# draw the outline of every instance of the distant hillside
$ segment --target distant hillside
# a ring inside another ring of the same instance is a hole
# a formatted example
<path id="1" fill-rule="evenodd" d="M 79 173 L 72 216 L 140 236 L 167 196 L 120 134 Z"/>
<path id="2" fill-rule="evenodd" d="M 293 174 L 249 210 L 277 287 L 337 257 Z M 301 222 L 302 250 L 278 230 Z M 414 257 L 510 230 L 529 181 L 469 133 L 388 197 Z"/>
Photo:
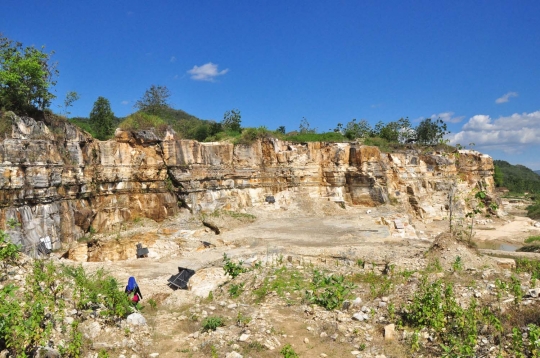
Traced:
<path id="1" fill-rule="evenodd" d="M 540 175 L 540 170 L 535 170 L 534 172 L 539 175 Z"/>
<path id="2" fill-rule="evenodd" d="M 540 176 L 534 171 L 522 165 L 514 165 L 502 160 L 493 160 L 496 167 L 496 171 L 500 171 L 502 175 L 502 182 L 500 185 L 508 188 L 510 192 L 517 193 L 529 192 L 532 193 L 540 193 Z"/>

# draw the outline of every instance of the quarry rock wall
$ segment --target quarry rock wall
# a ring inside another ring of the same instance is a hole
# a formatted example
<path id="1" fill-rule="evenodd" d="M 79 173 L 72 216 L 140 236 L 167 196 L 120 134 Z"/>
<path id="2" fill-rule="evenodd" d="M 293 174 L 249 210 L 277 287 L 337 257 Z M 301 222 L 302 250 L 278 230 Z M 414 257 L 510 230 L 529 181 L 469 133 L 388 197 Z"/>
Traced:
<path id="1" fill-rule="evenodd" d="M 410 147 L 391 153 L 382 153 L 378 148 L 354 143 L 292 143 L 270 138 L 256 141 L 249 145 L 234 145 L 226 142 L 202 143 L 192 140 L 175 139 L 174 134 L 169 132 L 161 139 L 150 131 L 130 132 L 117 130 L 114 140 L 98 141 L 68 122 L 51 129 L 43 122 L 10 114 L 13 128 L 0 138 L 0 227 L 8 232 L 12 240 L 27 247 L 35 247 L 41 238 L 49 236 L 56 247 L 77 240 L 90 231 L 122 230 L 123 223 L 143 217 L 159 221 L 176 214 L 181 206 L 187 206 L 193 211 L 234 210 L 261 205 L 286 205 L 298 194 L 354 205 L 370 207 L 388 203 L 399 206 L 416 218 L 427 221 L 441 219 L 447 215 L 448 192 L 453 185 L 465 195 L 478 186 L 492 195 L 494 189 L 492 158 L 477 152 L 464 150 L 453 153 L 436 152 Z M 275 203 L 267 204 L 267 196 L 274 196 Z"/>

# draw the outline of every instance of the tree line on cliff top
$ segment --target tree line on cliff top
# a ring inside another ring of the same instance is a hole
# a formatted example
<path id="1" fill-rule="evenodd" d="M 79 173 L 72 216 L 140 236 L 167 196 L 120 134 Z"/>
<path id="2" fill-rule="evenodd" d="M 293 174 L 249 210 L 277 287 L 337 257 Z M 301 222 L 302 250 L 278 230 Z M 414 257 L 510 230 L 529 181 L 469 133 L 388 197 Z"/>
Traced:
<path id="1" fill-rule="evenodd" d="M 237 108 L 226 111 L 221 121 L 202 120 L 181 110 L 172 108 L 169 103 L 170 91 L 166 86 L 152 85 L 135 104 L 136 112 L 124 118 L 119 118 L 114 115 L 109 100 L 98 96 L 88 117 L 79 117 L 71 118 L 72 122 L 102 141 L 112 137 L 116 127 L 128 130 L 152 129 L 161 135 L 169 126 L 176 131 L 179 137 L 201 141 L 216 141 L 230 139 L 237 143 L 250 143 L 259 138 L 271 136 L 298 142 L 315 141 L 330 141 L 334 142 L 361 139 L 368 144 L 380 146 L 384 151 L 389 144 L 396 143 L 416 142 L 427 145 L 434 145 L 443 141 L 445 135 L 449 133 L 445 123 L 439 119 L 425 119 L 416 127 L 412 127 L 407 117 L 387 123 L 379 122 L 373 127 L 365 120 L 352 120 L 345 124 L 338 123 L 334 129 L 320 133 L 314 128 L 310 127 L 308 120 L 303 118 L 298 129 L 287 133 L 285 126 L 278 126 L 274 131 L 265 127 L 253 128 L 243 128 L 241 124 L 241 112 Z M 67 93 L 59 114 L 53 114 L 50 108 L 51 103 L 56 97 L 51 90 L 55 86 L 58 73 L 55 63 L 50 60 L 54 52 L 47 53 L 44 47 L 25 46 L 0 34 L 0 110 L 24 114 L 39 118 L 45 114 L 68 117 L 71 105 L 80 98 L 75 90 Z"/>

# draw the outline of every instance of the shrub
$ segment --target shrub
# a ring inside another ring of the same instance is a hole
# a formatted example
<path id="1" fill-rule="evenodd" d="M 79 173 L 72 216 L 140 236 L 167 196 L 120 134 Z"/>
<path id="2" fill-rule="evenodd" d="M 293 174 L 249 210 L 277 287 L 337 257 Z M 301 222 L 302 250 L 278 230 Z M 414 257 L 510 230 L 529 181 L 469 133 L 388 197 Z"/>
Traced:
<path id="1" fill-rule="evenodd" d="M 242 267 L 242 262 L 241 260 L 238 264 L 231 261 L 225 253 L 224 252 L 223 261 L 224 259 L 224 264 L 223 268 L 226 274 L 230 275 L 233 279 L 235 278 L 242 273 L 246 272 L 246 269 Z"/>
<path id="2" fill-rule="evenodd" d="M 313 274 L 312 285 L 312 290 L 305 291 L 307 300 L 320 306 L 328 310 L 332 310 L 341 307 L 344 301 L 351 296 L 351 292 L 354 287 L 352 283 L 345 280 L 344 276 L 340 275 L 325 275 L 319 271 L 315 270 Z"/>
<path id="3" fill-rule="evenodd" d="M 222 317 L 216 316 L 210 316 L 205 318 L 202 322 L 202 331 L 204 332 L 211 331 L 209 330 L 214 331 L 219 327 L 225 326 L 224 325 L 224 321 Z"/>
<path id="4" fill-rule="evenodd" d="M 120 123 L 119 126 L 122 130 L 130 130 L 134 131 L 143 130 L 147 130 L 155 128 L 157 136 L 164 134 L 166 129 L 168 125 L 164 120 L 156 115 L 154 115 L 142 112 L 138 112 L 129 116 Z"/>
<path id="5" fill-rule="evenodd" d="M 286 344 L 281 350 L 280 352 L 283 356 L 285 358 L 299 358 L 299 355 L 295 352 L 293 348 L 290 344 Z"/>

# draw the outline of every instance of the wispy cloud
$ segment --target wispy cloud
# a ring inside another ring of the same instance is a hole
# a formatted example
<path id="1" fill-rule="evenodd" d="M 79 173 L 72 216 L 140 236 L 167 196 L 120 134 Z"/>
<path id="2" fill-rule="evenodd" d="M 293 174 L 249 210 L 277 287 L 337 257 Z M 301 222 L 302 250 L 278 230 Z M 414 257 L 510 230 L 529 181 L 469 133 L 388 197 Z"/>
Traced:
<path id="1" fill-rule="evenodd" d="M 125 100 L 121 101 L 122 106 L 123 105 L 125 105 L 129 104 L 129 101 L 128 100 Z"/>
<path id="2" fill-rule="evenodd" d="M 447 123 L 458 123 L 462 121 L 465 117 L 466 116 L 454 116 L 454 112 L 441 112 L 443 113 L 433 114 L 431 116 L 432 119 L 440 119 Z"/>
<path id="3" fill-rule="evenodd" d="M 515 92 L 509 92 L 498 98 L 495 101 L 496 104 L 500 104 L 508 102 L 511 97 L 517 97 L 519 93 Z"/>
<path id="4" fill-rule="evenodd" d="M 191 75 L 191 79 L 201 81 L 208 81 L 213 82 L 216 77 L 226 74 L 230 69 L 226 69 L 219 71 L 218 69 L 218 65 L 210 62 L 200 66 L 195 66 L 190 70 L 186 72 Z"/>
<path id="5" fill-rule="evenodd" d="M 177 60 L 177 58 L 175 56 L 171 56 L 170 61 L 172 63 L 176 62 Z"/>
<path id="6" fill-rule="evenodd" d="M 494 149 L 502 150 L 508 153 L 516 153 L 531 145 L 540 145 L 540 111 L 529 113 L 516 113 L 510 116 L 502 117 L 494 119 L 487 115 L 475 115 L 469 119 L 460 132 L 450 135 L 448 138 L 451 144 L 475 143 L 479 147 L 485 150 Z"/>

